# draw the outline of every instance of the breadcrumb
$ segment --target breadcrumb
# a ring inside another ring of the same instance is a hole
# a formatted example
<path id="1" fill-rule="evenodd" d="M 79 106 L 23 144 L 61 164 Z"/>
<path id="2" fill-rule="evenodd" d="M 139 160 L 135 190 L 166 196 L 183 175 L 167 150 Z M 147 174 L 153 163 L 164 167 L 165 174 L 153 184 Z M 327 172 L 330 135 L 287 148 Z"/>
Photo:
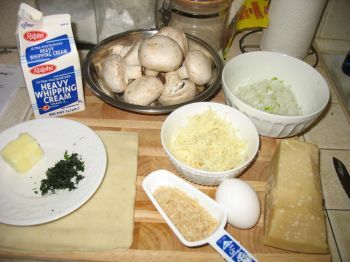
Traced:
<path id="1" fill-rule="evenodd" d="M 176 227 L 188 241 L 196 241 L 201 240 L 209 236 L 218 226 L 218 222 L 204 207 L 200 205 L 199 201 L 189 196 L 184 192 L 178 188 L 167 186 L 159 186 L 154 193 L 155 198 Z"/>

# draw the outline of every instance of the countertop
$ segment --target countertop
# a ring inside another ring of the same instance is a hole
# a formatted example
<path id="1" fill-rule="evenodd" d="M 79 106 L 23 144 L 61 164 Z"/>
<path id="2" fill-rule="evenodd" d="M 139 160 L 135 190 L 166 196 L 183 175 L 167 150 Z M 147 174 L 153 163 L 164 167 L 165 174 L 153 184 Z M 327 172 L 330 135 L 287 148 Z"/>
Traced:
<path id="1" fill-rule="evenodd" d="M 112 107 L 99 99 L 85 86 L 86 111 L 65 116 L 65 118 L 76 120 L 96 130 L 108 130 L 137 132 L 139 136 L 139 147 L 137 187 L 135 210 L 134 242 L 129 250 L 115 250 L 96 253 L 76 253 L 48 254 L 38 253 L 30 256 L 24 253 L 5 252 L 0 254 L 0 258 L 4 261 L 20 259 L 86 260 L 129 261 L 142 261 L 146 258 L 152 261 L 221 261 L 222 259 L 211 247 L 207 246 L 192 249 L 183 246 L 162 219 L 148 199 L 141 186 L 144 177 L 154 170 L 164 168 L 176 173 L 175 169 L 166 156 L 162 148 L 159 135 L 161 126 L 167 115 L 145 115 L 128 112 Z M 262 245 L 263 217 L 259 221 L 256 227 L 249 230 L 238 230 L 228 225 L 227 230 L 236 238 L 261 261 L 330 261 L 350 261 L 350 228 L 348 224 L 350 220 L 350 202 L 339 181 L 332 164 L 332 156 L 338 157 L 350 170 L 350 125 L 346 118 L 334 88 L 334 83 L 321 57 L 317 70 L 324 76 L 328 83 L 331 91 L 331 98 L 328 107 L 321 119 L 297 139 L 317 144 L 320 149 L 320 172 L 325 202 L 325 211 L 327 219 L 328 240 L 332 255 L 308 255 L 284 251 Z M 278 141 L 270 138 L 261 137 L 261 147 L 257 159 L 251 167 L 240 177 L 252 185 L 259 195 L 262 205 L 264 204 L 263 196 L 266 183 L 266 173 L 268 165 Z M 6 112 L 1 117 L 0 126 L 2 130 L 19 122 L 33 117 L 28 106 L 28 99 L 25 88 L 20 88 L 14 101 L 9 104 Z M 0 63 L 18 64 L 17 53 L 14 49 L 12 53 L 0 55 Z M 215 187 L 209 187 L 199 186 L 199 188 L 210 196 L 214 196 Z M 224 96 L 222 90 L 211 100 L 220 103 L 224 103 Z M 230 58 L 241 52 L 235 43 L 230 53 Z M 17 108 L 19 103 L 23 105 L 21 109 Z M 153 241 L 144 241 L 149 238 Z"/>

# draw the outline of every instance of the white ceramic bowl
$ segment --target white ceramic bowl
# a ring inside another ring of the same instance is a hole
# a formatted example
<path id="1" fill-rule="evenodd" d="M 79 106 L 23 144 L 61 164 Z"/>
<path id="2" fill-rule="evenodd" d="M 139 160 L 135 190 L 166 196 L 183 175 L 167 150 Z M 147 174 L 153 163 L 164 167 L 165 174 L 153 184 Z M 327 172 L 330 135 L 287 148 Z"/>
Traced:
<path id="1" fill-rule="evenodd" d="M 327 105 L 329 100 L 330 95 L 328 85 L 320 73 L 307 63 L 296 58 L 278 53 L 262 51 L 241 54 L 228 61 L 224 67 L 222 75 L 222 84 L 227 104 L 236 108 L 247 115 L 252 121 L 256 127 L 260 135 L 264 136 L 277 138 L 288 137 L 300 134 L 318 118 Z M 291 86 L 292 91 L 295 95 L 298 103 L 302 110 L 303 115 L 299 116 L 286 116 L 269 113 L 255 108 L 249 105 L 236 96 L 233 91 L 240 86 L 244 86 L 254 82 L 272 78 L 276 77 L 284 81 L 286 84 Z"/>
<path id="2" fill-rule="evenodd" d="M 255 127 L 248 117 L 232 107 L 222 104 L 210 102 L 196 102 L 181 107 L 172 112 L 166 119 L 163 124 L 161 130 L 161 141 L 165 151 L 172 163 L 180 174 L 185 178 L 195 183 L 205 185 L 218 185 L 225 179 L 239 176 L 250 164 L 254 159 L 259 148 L 259 136 Z M 236 129 L 237 135 L 248 142 L 248 147 L 246 161 L 234 169 L 220 172 L 213 172 L 196 169 L 177 160 L 171 152 L 169 147 L 172 140 L 180 128 L 186 126 L 190 116 L 202 113 L 210 108 L 227 121 L 231 122 L 232 126 Z"/>

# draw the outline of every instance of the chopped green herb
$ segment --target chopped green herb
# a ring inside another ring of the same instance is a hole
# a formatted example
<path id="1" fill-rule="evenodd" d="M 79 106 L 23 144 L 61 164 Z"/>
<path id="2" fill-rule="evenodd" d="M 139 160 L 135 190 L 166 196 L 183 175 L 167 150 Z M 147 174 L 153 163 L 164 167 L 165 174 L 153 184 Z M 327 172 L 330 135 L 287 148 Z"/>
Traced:
<path id="1" fill-rule="evenodd" d="M 272 107 L 268 106 L 266 106 L 265 105 L 264 110 L 268 112 L 272 112 Z"/>
<path id="2" fill-rule="evenodd" d="M 57 162 L 54 167 L 49 168 L 46 172 L 47 179 L 41 179 L 41 187 L 40 185 L 41 194 L 44 195 L 50 191 L 55 194 L 55 190 L 63 189 L 67 189 L 70 191 L 76 189 L 77 184 L 85 177 L 78 173 L 80 171 L 84 171 L 84 163 L 82 160 L 81 156 L 76 153 L 72 153 L 70 156 L 66 151 L 64 155 L 64 159 Z"/>

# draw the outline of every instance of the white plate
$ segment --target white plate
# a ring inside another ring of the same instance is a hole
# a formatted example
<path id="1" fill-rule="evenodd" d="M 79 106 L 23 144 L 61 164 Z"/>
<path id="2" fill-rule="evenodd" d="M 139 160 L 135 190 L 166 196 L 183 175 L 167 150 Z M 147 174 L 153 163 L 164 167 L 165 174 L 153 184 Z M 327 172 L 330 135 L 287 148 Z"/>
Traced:
<path id="1" fill-rule="evenodd" d="M 17 138 L 20 133 L 26 132 L 36 139 L 42 148 L 45 154 L 44 158 L 35 166 L 31 170 L 24 174 L 18 173 L 0 157 L 0 222 L 6 224 L 23 226 L 41 224 L 58 219 L 74 211 L 86 202 L 96 191 L 104 178 L 107 162 L 107 157 L 105 148 L 103 143 L 96 133 L 86 126 L 77 122 L 70 120 L 58 118 L 44 119 L 31 120 L 12 127 L 6 130 L 0 134 L 0 151 L 11 141 Z M 81 174 L 85 177 L 79 182 L 77 189 L 71 191 L 67 190 L 58 190 L 55 194 L 49 193 L 42 197 L 40 189 L 41 180 L 46 178 L 46 170 L 50 167 L 54 166 L 56 162 L 62 159 L 66 150 L 68 154 L 77 153 L 82 156 L 82 159 L 85 163 L 85 171 Z"/>

